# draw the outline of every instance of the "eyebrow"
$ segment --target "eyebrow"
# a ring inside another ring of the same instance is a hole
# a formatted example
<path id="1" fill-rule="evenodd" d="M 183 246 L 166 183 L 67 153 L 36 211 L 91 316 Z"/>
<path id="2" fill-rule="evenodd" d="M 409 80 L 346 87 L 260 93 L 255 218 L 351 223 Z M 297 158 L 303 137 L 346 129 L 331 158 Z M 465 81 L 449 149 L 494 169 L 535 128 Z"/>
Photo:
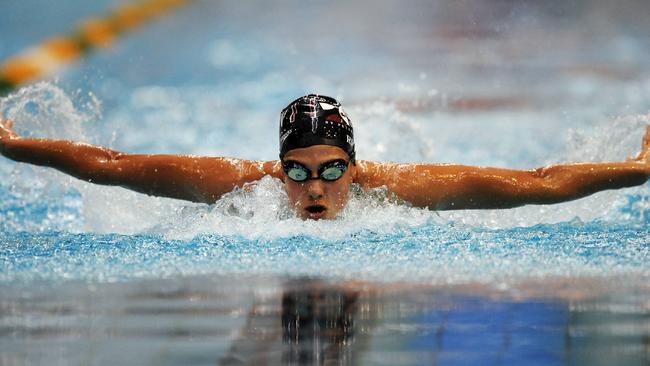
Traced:
<path id="1" fill-rule="evenodd" d="M 328 160 L 319 164 L 318 167 L 319 168 L 323 166 L 324 165 L 340 161 L 342 161 L 344 162 L 348 160 L 341 158 L 336 158 L 334 159 Z M 305 163 L 298 160 L 292 159 L 291 159 L 284 160 L 284 163 L 297 163 L 304 166 L 305 166 L 309 165 Z"/>

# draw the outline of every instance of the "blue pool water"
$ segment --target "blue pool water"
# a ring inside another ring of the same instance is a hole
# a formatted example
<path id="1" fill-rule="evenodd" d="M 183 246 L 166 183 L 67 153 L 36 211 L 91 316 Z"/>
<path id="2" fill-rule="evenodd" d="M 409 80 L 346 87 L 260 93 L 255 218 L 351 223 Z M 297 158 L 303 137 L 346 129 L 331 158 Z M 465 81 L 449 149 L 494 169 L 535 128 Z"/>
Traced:
<path id="1" fill-rule="evenodd" d="M 113 187 L 94 186 L 51 171 L 0 159 L 0 364 L 321 364 L 326 363 L 399 365 L 440 364 L 649 364 L 650 306 L 650 186 L 603 192 L 581 200 L 550 206 L 530 206 L 508 210 L 433 212 L 390 202 L 383 191 L 356 192 L 340 219 L 328 222 L 304 222 L 291 215 L 281 182 L 266 177 L 248 190 L 236 190 L 211 206 L 150 197 Z M 268 160 L 277 158 L 277 114 L 294 97 L 314 91 L 340 98 L 354 122 L 359 158 L 379 161 L 450 162 L 526 169 L 559 162 L 622 160 L 638 151 L 644 126 L 650 122 L 650 30 L 645 21 L 646 4 L 629 0 L 615 7 L 607 2 L 411 2 L 305 3 L 291 0 L 272 7 L 264 2 L 199 1 L 134 33 L 62 71 L 51 80 L 29 86 L 0 99 L 0 111 L 15 121 L 18 132 L 28 135 L 76 139 L 135 153 L 180 153 Z M 120 2 L 66 0 L 46 12 L 49 2 L 35 0 L 0 4 L 0 60 L 52 34 L 69 32 L 80 19 L 101 14 Z"/>

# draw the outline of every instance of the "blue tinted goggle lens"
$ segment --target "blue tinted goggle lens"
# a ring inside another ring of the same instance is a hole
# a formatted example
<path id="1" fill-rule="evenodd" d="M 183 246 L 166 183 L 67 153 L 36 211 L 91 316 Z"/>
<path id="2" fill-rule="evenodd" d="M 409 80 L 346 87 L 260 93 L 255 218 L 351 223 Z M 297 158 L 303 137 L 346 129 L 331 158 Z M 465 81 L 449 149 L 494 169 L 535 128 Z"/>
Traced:
<path id="1" fill-rule="evenodd" d="M 318 170 L 318 178 L 312 178 L 312 171 L 300 163 L 291 161 L 283 163 L 283 168 L 288 177 L 294 181 L 299 182 L 303 182 L 312 179 L 322 179 L 326 181 L 335 181 L 342 177 L 346 171 L 349 163 L 344 160 L 331 161 L 320 166 Z"/>

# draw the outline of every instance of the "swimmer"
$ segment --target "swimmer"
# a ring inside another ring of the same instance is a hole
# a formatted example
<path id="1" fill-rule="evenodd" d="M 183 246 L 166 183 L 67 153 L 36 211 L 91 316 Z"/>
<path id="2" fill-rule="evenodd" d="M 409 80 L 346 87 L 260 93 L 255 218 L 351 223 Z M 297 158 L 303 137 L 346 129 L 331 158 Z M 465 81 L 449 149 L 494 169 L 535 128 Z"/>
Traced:
<path id="1" fill-rule="evenodd" d="M 225 193 L 268 175 L 282 180 L 291 204 L 298 216 L 304 219 L 334 219 L 347 204 L 351 184 L 356 183 L 366 190 L 384 186 L 398 198 L 415 206 L 434 210 L 510 208 L 530 204 L 551 204 L 578 199 L 600 191 L 641 185 L 650 178 L 650 125 L 643 139 L 642 149 L 638 156 L 624 162 L 560 164 L 531 170 L 517 170 L 449 164 L 426 164 L 380 163 L 356 159 L 352 122 L 334 98 L 311 94 L 294 100 L 280 114 L 280 160 L 256 161 L 219 157 L 127 154 L 102 147 L 71 141 L 20 137 L 14 130 L 12 121 L 0 119 L 0 154 L 12 160 L 53 168 L 91 183 L 119 186 L 149 195 L 213 204 Z"/>

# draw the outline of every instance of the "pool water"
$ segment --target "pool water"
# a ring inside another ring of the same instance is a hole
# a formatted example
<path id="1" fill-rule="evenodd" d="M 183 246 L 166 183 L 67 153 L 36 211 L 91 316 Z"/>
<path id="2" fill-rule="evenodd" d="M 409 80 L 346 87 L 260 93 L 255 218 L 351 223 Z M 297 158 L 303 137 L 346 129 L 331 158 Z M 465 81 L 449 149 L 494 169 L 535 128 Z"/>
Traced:
<path id="1" fill-rule="evenodd" d="M 52 171 L 0 159 L 0 365 L 45 364 L 367 364 L 371 365 L 470 364 L 590 364 L 644 365 L 650 362 L 650 185 L 601 193 L 569 203 L 504 210 L 434 212 L 392 202 L 381 189 L 365 193 L 357 188 L 340 218 L 327 222 L 300 221 L 289 211 L 282 183 L 268 177 L 209 206 L 146 196 L 114 187 L 93 186 Z M 629 0 L 615 6 L 605 1 L 549 2 L 382 2 L 326 3 L 287 1 L 271 7 L 265 2 L 197 1 L 73 65 L 52 79 L 28 86 L 0 99 L 0 111 L 13 120 L 21 134 L 81 140 L 135 153 L 175 153 L 276 160 L 278 112 L 295 97 L 314 91 L 341 99 L 354 123 L 359 159 L 408 162 L 452 162 L 526 169 L 559 162 L 623 160 L 639 151 L 644 126 L 650 123 L 650 29 L 645 22 L 646 4 Z M 65 0 L 49 13 L 44 0 L 4 3 L 0 18 L 0 60 L 53 34 L 68 32 L 78 20 L 104 12 L 121 2 Z"/>

